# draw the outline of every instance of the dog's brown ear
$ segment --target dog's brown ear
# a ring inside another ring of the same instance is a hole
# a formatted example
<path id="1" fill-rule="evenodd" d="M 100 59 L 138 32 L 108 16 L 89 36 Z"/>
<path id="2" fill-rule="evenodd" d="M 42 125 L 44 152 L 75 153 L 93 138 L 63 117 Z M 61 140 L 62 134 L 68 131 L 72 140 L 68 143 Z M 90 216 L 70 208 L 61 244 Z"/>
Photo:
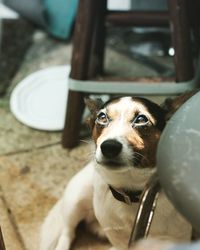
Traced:
<path id="1" fill-rule="evenodd" d="M 94 115 L 95 114 L 100 110 L 103 105 L 103 102 L 100 98 L 96 99 L 95 100 L 88 97 L 86 98 L 84 98 L 85 103 L 91 113 L 92 114 Z"/>
<path id="2" fill-rule="evenodd" d="M 88 98 L 84 98 L 85 103 L 89 110 L 91 114 L 86 120 L 85 122 L 88 126 L 89 124 L 90 129 L 92 130 L 94 126 L 96 118 L 96 116 L 98 112 L 101 108 L 103 106 L 103 102 L 100 98 L 95 100 L 87 97 Z"/>
<path id="3" fill-rule="evenodd" d="M 179 97 L 171 98 L 167 98 L 163 104 L 162 103 L 162 107 L 166 112 L 166 120 L 169 120 L 173 114 L 177 111 L 182 104 L 183 104 L 191 97 L 196 93 L 199 91 L 195 90 L 193 91 L 187 92 L 178 96 Z"/>

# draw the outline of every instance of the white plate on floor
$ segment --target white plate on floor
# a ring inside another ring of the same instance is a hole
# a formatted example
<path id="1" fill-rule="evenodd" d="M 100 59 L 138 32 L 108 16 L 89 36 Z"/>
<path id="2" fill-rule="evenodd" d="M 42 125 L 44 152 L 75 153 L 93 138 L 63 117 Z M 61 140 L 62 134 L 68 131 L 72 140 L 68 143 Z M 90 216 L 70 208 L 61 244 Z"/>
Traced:
<path id="1" fill-rule="evenodd" d="M 20 82 L 14 89 L 11 95 L 10 102 L 10 107 L 11 111 L 18 120 L 24 124 L 30 127 L 41 130 L 52 131 L 59 131 L 63 129 L 64 125 L 65 116 L 67 99 L 68 91 L 68 78 L 70 70 L 70 66 L 68 65 L 66 66 L 58 66 L 45 69 L 36 72 L 30 75 Z"/>

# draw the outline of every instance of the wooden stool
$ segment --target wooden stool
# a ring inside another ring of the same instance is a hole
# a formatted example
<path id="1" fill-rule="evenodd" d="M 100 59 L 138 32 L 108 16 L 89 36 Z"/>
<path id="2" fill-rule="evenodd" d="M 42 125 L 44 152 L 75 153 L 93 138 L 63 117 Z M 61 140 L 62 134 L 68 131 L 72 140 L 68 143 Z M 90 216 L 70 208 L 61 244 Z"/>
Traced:
<path id="1" fill-rule="evenodd" d="M 78 142 L 81 120 L 84 108 L 84 97 L 90 93 L 129 94 L 167 94 L 177 94 L 194 88 L 195 84 L 193 80 L 194 76 L 193 62 L 191 44 L 191 34 L 187 4 L 190 0 L 168 0 L 169 11 L 155 11 L 151 12 L 139 11 L 107 11 L 107 0 L 80 0 L 75 27 L 73 46 L 73 51 L 71 65 L 71 70 L 69 82 L 69 90 L 66 117 L 62 140 L 63 147 L 71 148 L 77 145 Z M 150 26 L 166 26 L 170 24 L 172 41 L 175 52 L 174 60 L 175 68 L 175 81 L 170 82 L 160 82 L 148 84 L 148 82 L 114 82 L 92 81 L 90 80 L 103 73 L 103 66 L 105 38 L 105 31 L 107 22 L 115 25 Z"/>

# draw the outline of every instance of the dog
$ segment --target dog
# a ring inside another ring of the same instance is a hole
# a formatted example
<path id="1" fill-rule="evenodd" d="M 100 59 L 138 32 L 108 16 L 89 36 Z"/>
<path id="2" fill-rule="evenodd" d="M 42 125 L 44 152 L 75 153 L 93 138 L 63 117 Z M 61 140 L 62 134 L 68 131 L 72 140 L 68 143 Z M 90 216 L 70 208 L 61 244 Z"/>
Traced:
<path id="1" fill-rule="evenodd" d="M 135 217 L 138 209 L 141 193 L 149 179 L 156 171 L 156 150 L 161 133 L 165 126 L 167 114 L 166 110 L 154 103 L 144 98 L 127 96 L 129 97 L 125 97 L 115 98 L 103 104 L 100 100 L 97 101 L 87 98 L 86 103 L 91 113 L 91 115 L 88 121 L 92 131 L 92 136 L 95 146 L 94 159 L 71 179 L 67 186 L 63 196 L 56 204 L 49 213 L 42 226 L 41 235 L 41 250 L 69 250 L 75 237 L 75 230 L 78 225 L 83 219 L 92 231 L 100 237 L 106 237 L 112 245 L 112 249 L 123 250 L 128 249 L 128 244 Z M 187 221 L 176 211 L 161 190 L 159 197 L 151 228 L 149 233 L 150 237 L 158 237 L 163 240 L 167 240 L 171 239 L 181 241 L 188 241 L 191 235 L 191 228 Z"/>

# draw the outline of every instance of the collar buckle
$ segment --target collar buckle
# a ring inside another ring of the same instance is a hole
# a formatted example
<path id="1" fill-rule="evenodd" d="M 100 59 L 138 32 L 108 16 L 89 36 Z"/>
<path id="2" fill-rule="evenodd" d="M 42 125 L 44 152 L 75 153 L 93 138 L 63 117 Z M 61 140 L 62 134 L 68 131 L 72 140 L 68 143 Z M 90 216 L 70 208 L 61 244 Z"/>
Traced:
<path id="1" fill-rule="evenodd" d="M 132 203 L 131 199 L 130 198 L 128 195 L 124 194 L 123 197 L 124 195 L 124 200 L 126 204 L 131 205 Z"/>

